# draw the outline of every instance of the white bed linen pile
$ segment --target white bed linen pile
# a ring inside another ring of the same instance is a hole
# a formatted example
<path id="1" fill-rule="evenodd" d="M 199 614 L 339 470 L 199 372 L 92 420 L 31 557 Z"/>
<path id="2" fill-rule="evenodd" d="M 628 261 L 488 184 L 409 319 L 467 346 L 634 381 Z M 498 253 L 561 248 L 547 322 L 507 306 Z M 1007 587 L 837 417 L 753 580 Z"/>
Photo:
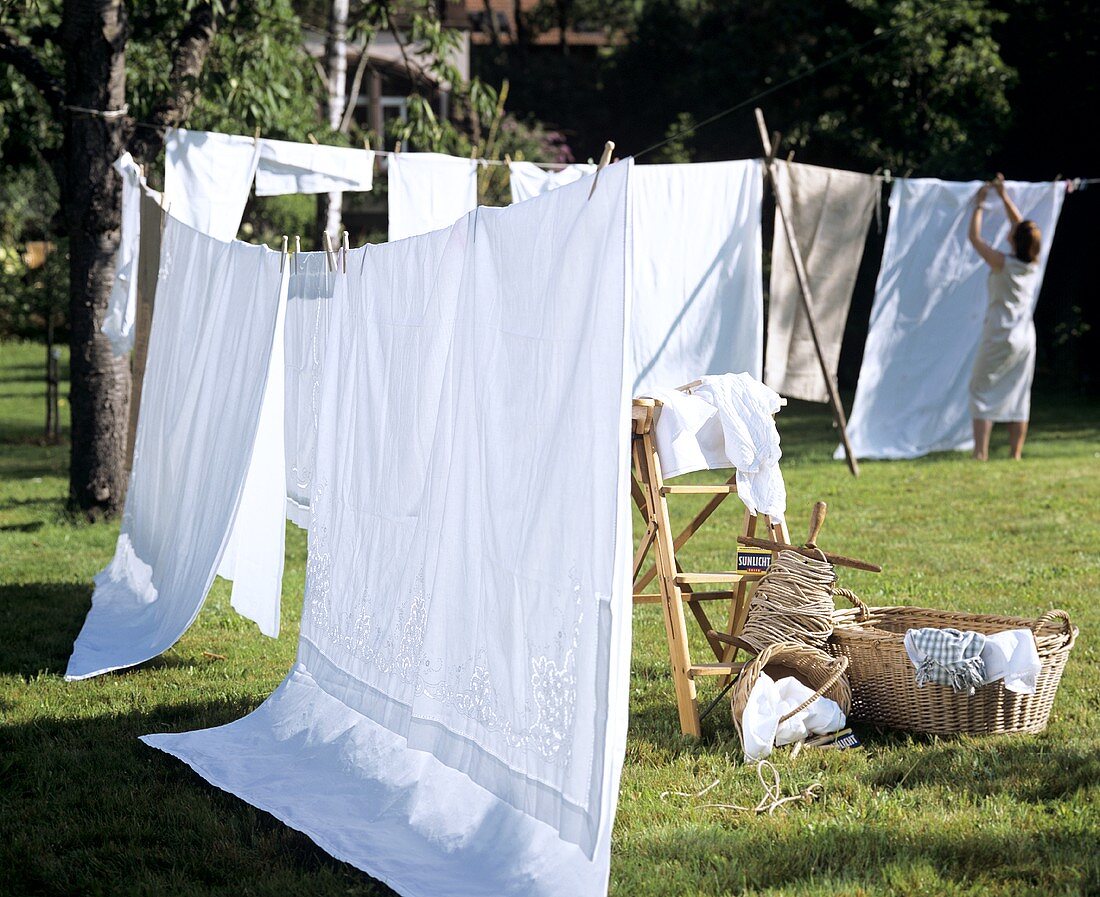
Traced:
<path id="1" fill-rule="evenodd" d="M 935 451 L 968 450 L 973 447 L 968 386 L 986 311 L 988 267 L 966 238 L 978 182 L 948 182 L 932 179 L 903 179 L 896 181 L 890 199 L 891 214 L 848 435 L 857 458 L 886 459 L 913 458 Z M 1007 189 L 1023 216 L 1036 221 L 1043 232 L 1043 251 L 1033 304 L 1037 297 L 1047 256 L 1064 197 L 1064 184 L 1008 182 Z M 1000 199 L 992 194 L 987 200 L 983 224 L 983 239 L 1000 251 L 1009 252 L 1009 226 Z"/>
<path id="2" fill-rule="evenodd" d="M 141 663 L 165 651 L 186 631 L 200 609 L 219 564 L 243 488 L 257 429 L 281 300 L 280 256 L 265 247 L 214 240 L 169 217 L 164 230 L 161 264 L 130 484 L 114 560 L 96 578 L 92 605 L 70 657 L 66 679 L 81 679 Z"/>
<path id="3" fill-rule="evenodd" d="M 216 729 L 144 739 L 181 758 L 211 782 L 250 801 L 406 895 L 589 895 L 606 893 L 611 828 L 625 743 L 630 634 L 629 409 L 625 330 L 628 319 L 630 162 L 607 167 L 592 200 L 584 183 L 505 209 L 480 209 L 449 228 L 423 237 L 354 251 L 331 301 L 311 502 L 307 584 L 298 662 L 274 695 L 250 717 Z"/>

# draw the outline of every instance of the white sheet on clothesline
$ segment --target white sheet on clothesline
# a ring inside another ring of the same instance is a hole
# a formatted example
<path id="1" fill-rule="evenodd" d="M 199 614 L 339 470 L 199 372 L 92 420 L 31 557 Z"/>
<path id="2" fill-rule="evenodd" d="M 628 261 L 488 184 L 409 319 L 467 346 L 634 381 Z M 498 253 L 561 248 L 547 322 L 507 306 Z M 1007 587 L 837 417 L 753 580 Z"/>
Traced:
<path id="1" fill-rule="evenodd" d="M 389 241 L 393 241 L 423 234 L 452 225 L 460 218 L 478 206 L 477 174 L 480 163 L 475 160 L 436 153 L 393 153 L 388 158 Z"/>
<path id="2" fill-rule="evenodd" d="M 112 165 L 121 178 L 121 215 L 119 243 L 115 258 L 115 279 L 108 302 L 107 311 L 101 329 L 110 341 L 113 354 L 120 357 L 129 353 L 133 349 L 137 299 L 137 264 L 140 239 L 140 205 L 143 192 L 148 189 L 140 167 L 126 151 Z"/>
<path id="3" fill-rule="evenodd" d="M 285 476 L 287 518 L 303 529 L 308 529 L 310 503 L 309 494 L 313 479 L 320 408 L 321 377 L 328 344 L 328 324 L 336 280 L 346 275 L 329 272 L 329 262 L 324 251 L 298 254 L 293 261 L 288 292 L 285 344 L 285 445 L 286 453 Z M 348 254 L 354 268 L 357 253 Z"/>
<path id="4" fill-rule="evenodd" d="M 973 447 L 968 386 L 986 308 L 988 267 L 966 239 L 978 182 L 949 182 L 932 179 L 903 179 L 896 181 L 890 199 L 891 214 L 848 435 L 858 458 L 887 459 L 912 458 L 938 451 L 967 450 Z M 1064 196 L 1064 183 L 1008 182 L 1007 189 L 1024 217 L 1036 220 L 1044 235 L 1035 300 Z M 996 248 L 1008 252 L 1008 222 L 999 198 L 991 193 L 984 208 L 983 237 Z"/>
<path id="5" fill-rule="evenodd" d="M 574 182 L 595 172 L 597 165 L 580 163 L 568 165 L 560 169 L 552 170 L 544 169 L 532 163 L 520 161 L 509 163 L 510 188 L 513 202 L 521 202 Z"/>
<path id="6" fill-rule="evenodd" d="M 113 561 L 97 576 L 92 605 L 70 657 L 66 679 L 81 679 L 148 661 L 174 644 L 195 618 L 213 581 L 241 495 L 258 424 L 282 293 L 278 254 L 262 246 L 214 240 L 169 217 L 164 230 L 160 273 L 131 476 L 120 535 Z"/>
<path id="7" fill-rule="evenodd" d="M 168 131 L 165 141 L 165 207 L 173 217 L 203 233 L 223 241 L 233 240 L 237 235 L 256 172 L 260 151 L 259 141 L 248 137 L 208 132 L 173 129 Z"/>
<path id="8" fill-rule="evenodd" d="M 763 356 L 763 305 L 761 233 L 762 163 L 752 160 L 710 163 L 637 166 L 633 193 L 634 249 L 634 306 L 632 338 L 635 395 L 652 388 L 685 384 L 702 375 L 744 371 L 760 379 Z"/>
<path id="9" fill-rule="evenodd" d="M 298 663 L 268 702 L 243 720 L 209 731 L 144 737 L 147 742 L 183 759 L 209 781 L 261 807 L 405 895 L 583 897 L 607 892 L 611 828 L 625 743 L 630 634 L 629 383 L 625 377 L 629 263 L 629 161 L 605 169 L 593 200 L 582 183 L 508 209 L 484 209 L 425 237 L 354 251 L 331 303 L 311 508 L 306 596 Z"/>
<path id="10" fill-rule="evenodd" d="M 314 194 L 331 192 L 369 192 L 373 186 L 374 152 L 364 149 L 265 139 L 260 140 L 260 155 L 255 180 L 255 192 L 257 196 L 292 194 Z"/>

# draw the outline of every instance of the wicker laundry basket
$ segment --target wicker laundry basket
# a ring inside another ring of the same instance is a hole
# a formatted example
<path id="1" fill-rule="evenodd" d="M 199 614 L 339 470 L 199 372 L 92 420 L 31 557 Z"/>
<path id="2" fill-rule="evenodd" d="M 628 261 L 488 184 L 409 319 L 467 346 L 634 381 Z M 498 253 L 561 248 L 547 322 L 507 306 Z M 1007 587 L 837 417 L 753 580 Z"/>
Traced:
<path id="1" fill-rule="evenodd" d="M 776 680 L 792 675 L 816 693 L 781 719 L 781 723 L 805 709 L 819 696 L 823 695 L 835 701 L 847 717 L 851 704 L 851 692 L 845 671 L 849 664 L 846 658 L 832 656 L 818 648 L 794 642 L 778 642 L 767 646 L 741 669 L 731 693 L 731 706 L 733 718 L 739 737 L 743 738 L 741 719 L 752 689 L 763 671 Z"/>
<path id="2" fill-rule="evenodd" d="M 849 600 L 854 608 L 836 611 L 834 632 L 826 648 L 833 656 L 849 660 L 848 675 L 852 690 L 852 719 L 914 732 L 947 735 L 966 734 L 979 735 L 1043 731 L 1046 726 L 1062 674 L 1078 632 L 1065 611 L 1052 609 L 1037 619 L 893 606 L 869 607 L 847 589 L 836 589 L 836 593 Z M 1029 695 L 1011 692 L 999 681 L 978 688 L 973 696 L 933 682 L 918 689 L 914 669 L 903 644 L 906 630 L 925 627 L 950 628 L 991 634 L 1005 630 L 1029 628 L 1035 635 L 1041 666 L 1036 693 Z"/>

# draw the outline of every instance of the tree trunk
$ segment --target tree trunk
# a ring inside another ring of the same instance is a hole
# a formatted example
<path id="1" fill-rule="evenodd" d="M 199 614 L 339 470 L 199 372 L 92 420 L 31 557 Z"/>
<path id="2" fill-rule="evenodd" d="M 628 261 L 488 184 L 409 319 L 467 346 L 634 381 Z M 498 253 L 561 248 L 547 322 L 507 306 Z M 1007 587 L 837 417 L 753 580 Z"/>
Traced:
<path id="1" fill-rule="evenodd" d="M 349 0 L 333 0 L 330 10 L 328 34 L 326 40 L 327 104 L 329 125 L 332 130 L 340 132 L 343 121 L 347 102 L 347 24 L 349 13 Z M 325 220 L 325 228 L 335 241 L 339 241 L 338 233 L 341 227 L 342 193 L 337 191 L 328 193 Z"/>
<path id="2" fill-rule="evenodd" d="M 70 505 L 93 519 L 121 512 L 127 484 L 123 465 L 131 384 L 129 358 L 116 358 L 101 328 L 114 278 L 114 258 L 118 243 L 121 220 L 120 183 L 111 166 L 123 147 L 123 120 L 72 111 L 67 116 L 62 153 L 64 170 L 61 204 L 69 240 L 70 264 L 71 448 Z M 65 0 L 61 41 L 66 57 L 65 95 L 67 104 L 98 110 L 119 110 L 125 102 L 125 68 L 126 16 L 122 0 Z"/>

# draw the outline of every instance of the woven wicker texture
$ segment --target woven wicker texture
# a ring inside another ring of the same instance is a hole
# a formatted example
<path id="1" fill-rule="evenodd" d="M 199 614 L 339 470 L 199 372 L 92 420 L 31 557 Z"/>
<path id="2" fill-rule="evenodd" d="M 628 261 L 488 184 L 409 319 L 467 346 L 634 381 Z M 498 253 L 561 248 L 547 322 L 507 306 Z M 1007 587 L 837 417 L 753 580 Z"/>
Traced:
<path id="1" fill-rule="evenodd" d="M 790 550 L 782 550 L 753 592 L 740 638 L 758 652 L 775 643 L 797 641 L 823 650 L 833 628 L 835 570 L 826 560 L 809 558 Z"/>
<path id="2" fill-rule="evenodd" d="M 945 611 L 901 606 L 869 607 L 846 588 L 835 592 L 850 601 L 854 608 L 835 612 L 835 629 L 826 649 L 837 658 L 846 658 L 852 691 L 852 720 L 910 731 L 945 735 L 968 734 L 976 735 L 1042 731 L 1046 726 L 1065 665 L 1078 633 L 1065 610 L 1051 610 L 1036 619 Z M 991 634 L 1006 630 L 1028 628 L 1034 632 L 1042 666 L 1035 694 L 1027 695 L 1008 691 L 1000 681 L 979 687 L 973 696 L 936 683 L 917 688 L 914 668 L 904 648 L 904 635 L 909 628 L 953 628 Z"/>
<path id="3" fill-rule="evenodd" d="M 738 736 L 742 737 L 741 719 L 751 691 L 763 671 L 776 680 L 791 675 L 816 692 L 813 696 L 782 717 L 780 721 L 785 721 L 808 707 L 816 697 L 823 695 L 835 701 L 847 717 L 851 704 L 851 692 L 845 672 L 849 662 L 844 658 L 831 656 L 822 650 L 797 643 L 775 643 L 768 646 L 742 668 L 731 692 L 731 709 Z"/>

